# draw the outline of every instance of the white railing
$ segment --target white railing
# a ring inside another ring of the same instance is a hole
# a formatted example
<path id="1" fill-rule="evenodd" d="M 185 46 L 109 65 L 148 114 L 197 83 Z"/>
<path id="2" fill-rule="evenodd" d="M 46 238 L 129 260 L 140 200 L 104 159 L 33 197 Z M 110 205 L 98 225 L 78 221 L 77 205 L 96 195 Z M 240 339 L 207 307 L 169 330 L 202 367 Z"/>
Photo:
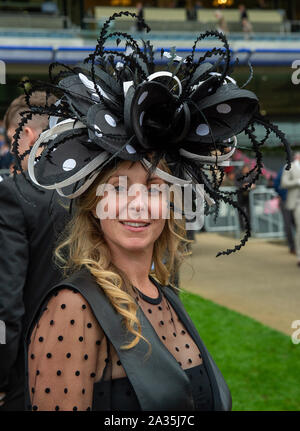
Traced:
<path id="1" fill-rule="evenodd" d="M 279 204 L 279 198 L 276 192 L 273 188 L 268 188 L 264 186 L 258 186 L 249 192 L 249 213 L 251 229 L 251 236 L 259 238 L 284 238 L 285 236 L 283 219 Z M 222 201 L 220 203 L 219 216 L 215 222 L 213 213 L 204 217 L 204 226 L 206 231 L 211 232 L 233 232 L 237 236 L 239 236 L 241 230 L 239 212 L 234 207 Z M 220 191 L 233 191 L 237 188 L 231 187 L 221 187 Z"/>

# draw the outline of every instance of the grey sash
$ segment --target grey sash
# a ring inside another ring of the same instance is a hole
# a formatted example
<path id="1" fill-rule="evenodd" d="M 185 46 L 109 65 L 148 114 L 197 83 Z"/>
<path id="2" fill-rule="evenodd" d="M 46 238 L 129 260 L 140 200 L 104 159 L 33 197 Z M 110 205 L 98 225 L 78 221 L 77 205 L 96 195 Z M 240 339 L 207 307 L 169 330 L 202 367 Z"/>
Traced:
<path id="1" fill-rule="evenodd" d="M 187 329 L 189 327 L 189 332 L 199 349 L 201 353 L 206 370 L 208 374 L 212 389 L 214 401 L 214 410 L 225 411 L 231 410 L 232 406 L 232 400 L 230 391 L 219 369 L 201 339 L 198 332 L 193 323 L 190 317 L 184 308 L 181 301 L 171 288 L 162 286 L 161 289 L 176 312 L 179 318 Z"/>

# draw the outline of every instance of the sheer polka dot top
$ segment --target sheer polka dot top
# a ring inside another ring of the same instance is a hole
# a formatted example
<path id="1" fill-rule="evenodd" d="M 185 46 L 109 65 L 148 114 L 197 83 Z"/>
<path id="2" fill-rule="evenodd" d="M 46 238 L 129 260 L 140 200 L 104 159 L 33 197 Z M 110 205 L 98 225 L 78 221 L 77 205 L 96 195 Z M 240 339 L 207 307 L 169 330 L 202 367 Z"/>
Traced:
<path id="1" fill-rule="evenodd" d="M 88 303 L 81 294 L 69 289 L 62 289 L 51 297 L 31 335 L 28 350 L 28 389 L 30 393 L 30 410 L 71 410 L 75 411 L 91 410 L 93 401 L 93 388 L 95 383 L 101 381 L 106 365 L 110 360 L 111 380 L 127 377 L 125 371 L 113 346 L 109 345 L 106 337 L 99 325 Z M 144 314 L 151 324 L 162 342 L 184 370 L 194 367 L 202 364 L 202 358 L 198 348 L 166 298 L 158 287 L 157 298 L 150 298 L 144 295 L 135 288 L 136 300 Z"/>

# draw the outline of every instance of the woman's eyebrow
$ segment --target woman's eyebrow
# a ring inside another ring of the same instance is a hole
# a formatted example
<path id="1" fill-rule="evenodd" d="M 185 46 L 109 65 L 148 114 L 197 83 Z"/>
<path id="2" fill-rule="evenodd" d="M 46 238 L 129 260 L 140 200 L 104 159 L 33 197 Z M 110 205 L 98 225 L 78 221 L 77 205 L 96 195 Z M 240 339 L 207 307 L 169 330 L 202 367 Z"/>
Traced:
<path id="1" fill-rule="evenodd" d="M 164 181 L 162 178 L 158 177 L 152 177 L 148 179 L 147 178 L 147 183 L 149 183 L 149 182 L 157 180 Z"/>
<path id="2" fill-rule="evenodd" d="M 125 174 L 119 173 L 121 174 L 116 174 L 109 177 L 109 180 L 113 179 L 117 179 L 122 176 L 127 176 Z"/>

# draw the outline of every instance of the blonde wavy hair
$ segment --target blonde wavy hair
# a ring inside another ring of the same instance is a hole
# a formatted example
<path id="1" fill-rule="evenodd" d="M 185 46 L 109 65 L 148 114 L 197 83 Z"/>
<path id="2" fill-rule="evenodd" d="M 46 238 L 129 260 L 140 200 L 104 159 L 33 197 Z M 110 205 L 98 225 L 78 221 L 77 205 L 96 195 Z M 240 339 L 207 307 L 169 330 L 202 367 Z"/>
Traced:
<path id="1" fill-rule="evenodd" d="M 57 263 L 63 270 L 65 277 L 85 266 L 94 277 L 114 308 L 123 318 L 123 323 L 126 327 L 135 337 L 129 344 L 122 346 L 122 349 L 131 349 L 142 339 L 147 342 L 151 350 L 151 345 L 143 336 L 141 332 L 141 325 L 137 315 L 138 306 L 133 298 L 133 288 L 126 274 L 113 264 L 109 248 L 105 241 L 99 220 L 95 218 L 93 213 L 100 198 L 95 194 L 99 185 L 106 183 L 116 170 L 125 162 L 121 160 L 113 169 L 107 169 L 101 173 L 87 191 L 75 200 L 75 215 L 68 224 L 60 239 L 55 252 Z M 168 284 L 174 289 L 181 290 L 172 284 L 172 278 L 182 262 L 185 255 L 189 254 L 185 244 L 192 242 L 186 238 L 185 223 L 184 218 L 175 220 L 172 208 L 169 217 L 166 221 L 164 228 L 159 238 L 155 241 L 154 246 L 152 260 L 155 270 L 150 272 L 158 282 L 164 285 Z M 162 160 L 159 164 L 159 168 L 170 173 L 166 163 Z"/>

